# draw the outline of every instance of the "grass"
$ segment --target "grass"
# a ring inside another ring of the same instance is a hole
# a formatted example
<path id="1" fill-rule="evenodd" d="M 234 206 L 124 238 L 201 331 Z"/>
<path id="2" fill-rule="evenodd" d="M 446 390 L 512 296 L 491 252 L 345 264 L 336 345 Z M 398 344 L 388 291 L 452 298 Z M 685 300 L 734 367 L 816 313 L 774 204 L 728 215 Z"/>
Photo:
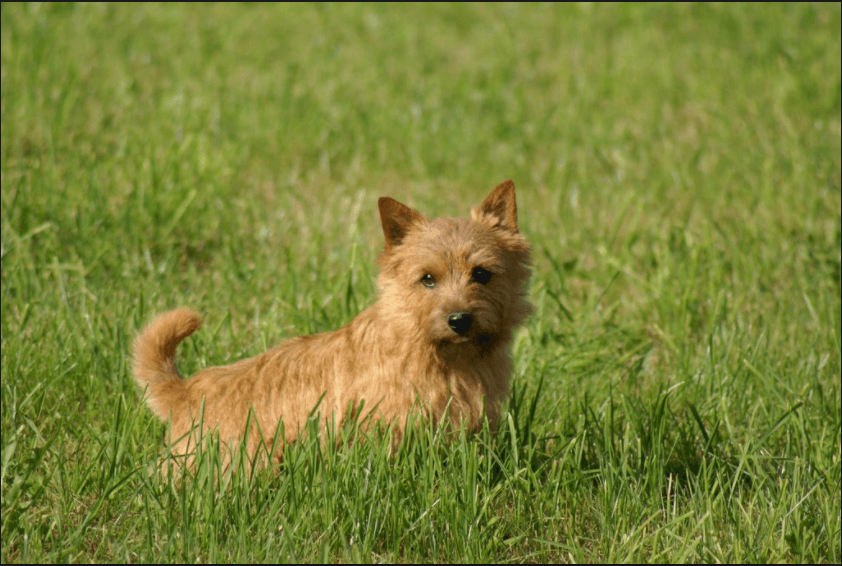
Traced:
<path id="1" fill-rule="evenodd" d="M 840 551 L 840 359 L 840 5 L 730 5 L 128 5 L 2 3 L 2 537 L 2 562 L 269 562 L 315 561 L 600 562 L 841 562 Z M 390 458 L 381 441 L 328 451 L 311 441 L 289 446 L 281 468 L 213 481 L 217 457 L 211 449 L 194 475 L 176 484 L 154 473 L 164 429 L 141 404 L 128 370 L 129 347 L 139 328 L 159 311 L 184 304 L 207 314 L 206 326 L 179 349 L 184 373 L 256 354 L 283 338 L 337 328 L 375 299 L 376 258 L 382 243 L 375 198 L 387 194 L 433 215 L 463 215 L 506 177 L 518 185 L 519 221 L 534 250 L 533 316 L 516 338 L 514 387 L 500 431 L 445 444 L 426 428 Z"/>

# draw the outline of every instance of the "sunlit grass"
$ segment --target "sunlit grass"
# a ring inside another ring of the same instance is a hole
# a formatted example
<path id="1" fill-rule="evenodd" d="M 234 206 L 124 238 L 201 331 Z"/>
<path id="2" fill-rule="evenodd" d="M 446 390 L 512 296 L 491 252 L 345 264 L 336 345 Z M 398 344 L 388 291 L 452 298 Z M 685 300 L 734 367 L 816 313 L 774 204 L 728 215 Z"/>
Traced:
<path id="1" fill-rule="evenodd" d="M 840 13 L 838 5 L 527 5 L 99 5 L 2 3 L 2 321 L 2 558 L 4 562 L 370 561 L 545 562 L 832 562 L 840 558 L 840 358 Z M 396 452 L 377 438 L 337 449 L 313 439 L 290 446 L 277 469 L 214 478 L 220 461 L 212 446 L 185 480 L 175 481 L 157 472 L 164 429 L 142 404 L 129 372 L 129 345 L 153 314 L 187 305 L 205 314 L 207 324 L 179 349 L 183 373 L 257 354 L 284 338 L 338 328 L 375 300 L 376 257 L 382 244 L 376 197 L 389 195 L 432 215 L 462 216 L 507 177 L 517 185 L 519 227 L 533 245 L 532 317 L 516 338 L 514 388 L 499 430 L 447 444 L 423 427 Z"/>

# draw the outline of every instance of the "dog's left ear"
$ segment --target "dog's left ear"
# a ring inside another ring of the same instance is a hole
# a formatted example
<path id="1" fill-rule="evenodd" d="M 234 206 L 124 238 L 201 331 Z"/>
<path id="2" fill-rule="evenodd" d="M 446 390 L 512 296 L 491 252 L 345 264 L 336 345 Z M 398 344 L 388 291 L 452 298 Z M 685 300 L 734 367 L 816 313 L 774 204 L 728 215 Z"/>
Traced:
<path id="1" fill-rule="evenodd" d="M 385 249 L 387 250 L 401 243 L 404 238 L 413 224 L 424 220 L 423 216 L 413 209 L 389 197 L 381 197 L 378 202 L 379 211 L 385 239 Z"/>
<path id="2" fill-rule="evenodd" d="M 497 220 L 497 225 L 516 233 L 518 232 L 517 223 L 517 215 L 514 183 L 510 180 L 506 180 L 497 186 L 483 202 L 478 209 L 472 209 L 472 217 L 476 220 L 478 215 L 489 216 Z"/>

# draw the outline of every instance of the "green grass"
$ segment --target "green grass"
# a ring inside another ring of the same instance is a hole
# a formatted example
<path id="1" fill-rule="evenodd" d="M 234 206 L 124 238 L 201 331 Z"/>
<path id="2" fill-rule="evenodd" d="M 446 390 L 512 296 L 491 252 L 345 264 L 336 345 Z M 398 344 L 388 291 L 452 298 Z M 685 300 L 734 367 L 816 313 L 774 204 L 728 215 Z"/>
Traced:
<path id="1" fill-rule="evenodd" d="M 547 562 L 841 562 L 840 338 L 840 5 L 177 5 L 12 4 L 2 3 L 2 550 L 2 562 L 215 562 L 368 561 Z M 375 199 L 386 194 L 433 215 L 463 215 L 507 177 L 518 186 L 519 224 L 534 247 L 533 316 L 516 338 L 514 387 L 500 430 L 446 445 L 426 428 L 392 456 L 377 440 L 331 451 L 310 440 L 289 447 L 281 468 L 215 480 L 213 450 L 186 481 L 173 483 L 154 473 L 164 428 L 142 405 L 127 366 L 132 339 L 154 313 L 188 305 L 206 314 L 206 326 L 179 349 L 184 373 L 256 354 L 286 337 L 338 328 L 375 299 L 376 258 L 382 244 Z"/>

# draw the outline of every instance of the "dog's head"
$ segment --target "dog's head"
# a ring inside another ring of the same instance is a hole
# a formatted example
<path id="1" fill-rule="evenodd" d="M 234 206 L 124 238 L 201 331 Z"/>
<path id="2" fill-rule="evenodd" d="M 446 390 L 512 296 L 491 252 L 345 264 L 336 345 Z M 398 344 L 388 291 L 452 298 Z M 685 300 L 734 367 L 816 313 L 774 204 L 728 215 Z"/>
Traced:
<path id="1" fill-rule="evenodd" d="M 518 230 L 514 184 L 507 180 L 493 190 L 481 205 L 472 209 L 471 218 L 443 218 L 430 220 L 411 208 L 387 197 L 380 198 L 379 206 L 386 244 L 379 260 L 382 269 L 379 281 L 381 292 L 379 307 L 403 331 L 413 331 L 435 344 L 475 344 L 481 347 L 509 341 L 513 329 L 523 322 L 532 309 L 525 298 L 530 264 L 529 246 Z"/>

